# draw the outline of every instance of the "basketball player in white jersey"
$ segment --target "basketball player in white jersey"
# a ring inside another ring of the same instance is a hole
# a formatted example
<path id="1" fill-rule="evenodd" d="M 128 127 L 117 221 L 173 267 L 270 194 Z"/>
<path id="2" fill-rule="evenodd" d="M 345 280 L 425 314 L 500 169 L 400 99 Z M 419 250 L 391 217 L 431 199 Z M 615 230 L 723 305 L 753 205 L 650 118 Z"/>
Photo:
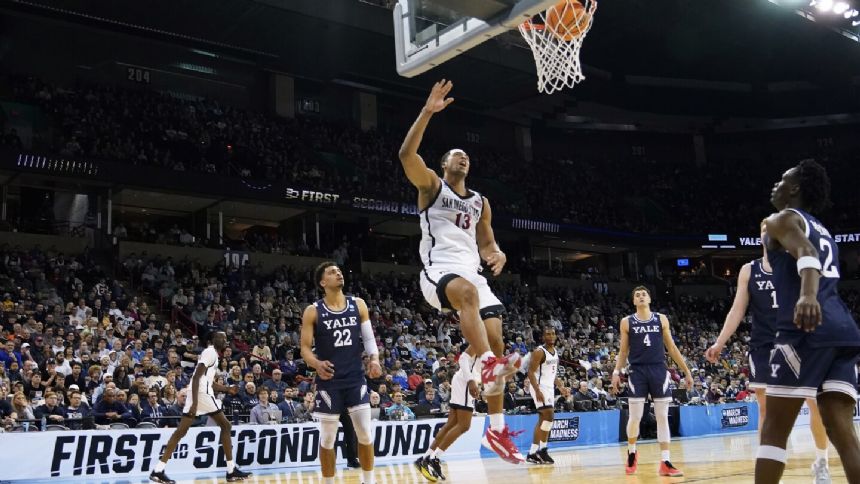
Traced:
<path id="1" fill-rule="evenodd" d="M 467 188 L 465 182 L 470 166 L 469 156 L 461 149 L 451 149 L 441 159 L 443 178 L 427 167 L 418 150 L 425 130 L 433 114 L 441 111 L 453 102 L 453 98 L 446 97 L 452 88 L 452 82 L 443 80 L 434 85 L 424 107 L 409 131 L 400 149 L 399 156 L 408 179 L 418 190 L 418 204 L 422 235 L 420 254 L 424 267 L 419 277 L 423 295 L 430 305 L 441 311 L 459 311 L 461 333 L 475 351 L 489 411 L 490 423 L 482 443 L 510 463 L 521 463 L 524 459 L 513 443 L 503 415 L 503 394 L 505 377 L 515 372 L 520 362 L 518 353 L 503 357 L 504 347 L 501 316 L 505 308 L 490 289 L 485 278 L 480 275 L 482 258 L 494 275 L 499 275 L 506 262 L 506 256 L 497 245 L 491 225 L 491 209 L 487 198 Z"/>
<path id="2" fill-rule="evenodd" d="M 191 390 L 188 394 L 179 425 L 170 438 L 159 461 L 150 476 L 151 481 L 166 484 L 175 484 L 174 480 L 169 479 L 165 473 L 165 467 L 180 441 L 185 435 L 197 416 L 210 416 L 220 427 L 220 438 L 227 464 L 226 480 L 230 482 L 239 481 L 249 478 L 250 474 L 242 471 L 235 466 L 232 453 L 231 425 L 221 409 L 221 401 L 214 396 L 218 393 L 229 393 L 236 396 L 239 387 L 233 386 L 228 387 L 214 382 L 218 369 L 219 357 L 227 346 L 227 338 L 225 332 L 216 332 L 212 338 L 212 345 L 208 346 L 200 355 L 191 381 Z"/>
<path id="3" fill-rule="evenodd" d="M 620 383 L 620 373 L 629 360 L 628 385 L 630 390 L 629 407 L 629 418 L 626 429 L 628 440 L 628 453 L 624 468 L 628 475 L 636 473 L 638 465 L 638 455 L 636 448 L 646 398 L 650 396 L 653 402 L 657 426 L 657 438 L 661 451 L 658 475 L 670 477 L 681 477 L 684 473 L 671 464 L 669 447 L 671 438 L 668 416 L 671 393 L 669 389 L 670 376 L 666 363 L 666 351 L 684 373 L 688 389 L 692 388 L 693 382 L 689 368 L 673 340 L 668 319 L 665 315 L 650 310 L 651 298 L 649 290 L 643 286 L 638 286 L 631 292 L 636 312 L 620 321 L 620 347 L 612 377 L 612 390 L 617 393 Z"/>
<path id="4" fill-rule="evenodd" d="M 559 360 L 558 352 L 554 346 L 556 339 L 555 329 L 551 326 L 545 326 L 543 333 L 544 344 L 534 350 L 529 360 L 528 379 L 531 386 L 531 393 L 539 419 L 535 426 L 533 436 L 533 442 L 526 458 L 527 462 L 537 464 L 553 464 L 554 460 L 549 456 L 547 444 L 550 431 L 554 420 L 555 382 Z"/>
<path id="5" fill-rule="evenodd" d="M 450 409 L 447 422 L 436 435 L 427 452 L 414 463 L 424 477 L 432 482 L 446 478 L 442 471 L 440 459 L 448 448 L 462 435 L 470 429 L 472 417 L 474 412 L 474 401 L 479 395 L 478 383 L 481 377 L 474 371 L 477 362 L 473 351 L 470 346 L 466 351 L 462 352 L 458 360 L 459 369 L 452 378 L 450 399 L 449 401 Z"/>
<path id="6" fill-rule="evenodd" d="M 723 328 L 716 341 L 704 354 L 710 363 L 717 363 L 727 341 L 735 333 L 748 309 L 752 317 L 752 327 L 749 344 L 749 358 L 751 373 L 749 387 L 755 391 L 759 410 L 758 430 L 761 431 L 766 414 L 766 392 L 771 371 L 769 360 L 774 346 L 778 305 L 776 303 L 776 291 L 772 281 L 772 269 L 763 243 L 763 256 L 744 265 L 739 272 L 737 289 L 732 307 L 726 317 Z M 812 465 L 812 472 L 815 484 L 829 484 L 831 480 L 828 464 L 828 437 L 815 398 L 807 398 L 806 402 L 810 412 L 810 428 L 816 447 L 816 458 Z M 766 229 L 766 220 L 761 221 L 761 240 L 765 241 Z"/>

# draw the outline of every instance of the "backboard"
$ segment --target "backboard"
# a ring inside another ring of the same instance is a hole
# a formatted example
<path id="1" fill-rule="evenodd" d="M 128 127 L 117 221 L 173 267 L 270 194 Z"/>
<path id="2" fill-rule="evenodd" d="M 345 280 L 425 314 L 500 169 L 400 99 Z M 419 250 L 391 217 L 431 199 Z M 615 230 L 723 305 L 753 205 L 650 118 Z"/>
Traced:
<path id="1" fill-rule="evenodd" d="M 509 30 L 516 29 L 520 24 L 557 3 L 557 0 L 399 0 L 394 9 L 394 24 L 397 72 L 403 77 L 414 77 L 484 42 Z"/>

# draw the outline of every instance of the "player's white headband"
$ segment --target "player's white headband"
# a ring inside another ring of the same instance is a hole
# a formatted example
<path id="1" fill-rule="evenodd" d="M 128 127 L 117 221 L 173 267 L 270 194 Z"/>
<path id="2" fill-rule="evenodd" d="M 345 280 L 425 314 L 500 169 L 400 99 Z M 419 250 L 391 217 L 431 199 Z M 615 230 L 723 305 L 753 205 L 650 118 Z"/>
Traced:
<path id="1" fill-rule="evenodd" d="M 453 149 L 449 151 L 449 156 L 454 154 L 459 153 L 463 155 L 468 156 L 466 152 L 464 150 L 457 148 L 458 149 Z"/>

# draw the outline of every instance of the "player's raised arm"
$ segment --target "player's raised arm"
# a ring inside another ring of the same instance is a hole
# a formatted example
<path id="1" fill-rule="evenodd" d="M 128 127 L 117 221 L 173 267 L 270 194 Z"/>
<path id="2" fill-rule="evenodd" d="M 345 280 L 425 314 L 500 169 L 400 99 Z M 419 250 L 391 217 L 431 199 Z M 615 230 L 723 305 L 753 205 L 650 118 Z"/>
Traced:
<path id="1" fill-rule="evenodd" d="M 314 329 L 317 318 L 317 311 L 315 306 L 312 304 L 306 307 L 302 317 L 301 340 L 301 357 L 309 367 L 314 368 L 317 372 L 321 379 L 326 380 L 332 378 L 334 374 L 334 367 L 332 363 L 328 361 L 322 361 L 317 358 L 312 349 L 314 338 Z"/>
<path id="2" fill-rule="evenodd" d="M 433 114 L 442 110 L 453 102 L 454 98 L 445 98 L 453 86 L 452 82 L 444 80 L 435 83 L 421 112 L 409 130 L 399 151 L 399 156 L 406 175 L 410 182 L 420 191 L 435 191 L 441 183 L 437 174 L 427 167 L 423 159 L 417 152 L 429 121 Z"/>
<path id="3" fill-rule="evenodd" d="M 807 332 L 813 331 L 822 321 L 821 309 L 817 298 L 821 268 L 821 264 L 818 252 L 806 235 L 805 220 L 795 212 L 790 210 L 784 210 L 776 214 L 772 215 L 766 219 L 766 230 L 769 237 L 792 255 L 797 261 L 798 272 L 801 279 L 800 295 L 795 306 L 794 317 L 795 325 Z"/>
<path id="4" fill-rule="evenodd" d="M 672 337 L 671 331 L 668 318 L 664 315 L 660 313 L 660 318 L 662 330 L 663 341 L 668 353 L 678 366 L 684 373 L 688 388 L 693 388 L 693 382 L 690 370 L 684 358 L 677 347 Z"/>
<path id="5" fill-rule="evenodd" d="M 612 376 L 611 389 L 615 392 L 619 392 L 620 382 L 620 373 L 624 366 L 626 365 L 629 351 L 629 322 L 627 316 L 621 320 L 619 328 L 620 337 L 619 350 L 615 367 Z"/>
<path id="6" fill-rule="evenodd" d="M 492 211 L 488 199 L 483 196 L 483 208 L 481 217 L 476 228 L 476 241 L 481 257 L 487 264 L 495 276 L 500 274 L 506 262 L 506 256 L 499 247 L 495 239 L 491 223 L 492 221 Z"/>
<path id="7" fill-rule="evenodd" d="M 706 358 L 712 363 L 716 363 L 719 359 L 720 354 L 730 337 L 735 333 L 746 313 L 749 302 L 749 292 L 748 287 L 751 271 L 751 263 L 747 263 L 741 269 L 738 276 L 737 288 L 732 306 L 725 319 L 723 327 L 714 344 L 705 353 Z"/>

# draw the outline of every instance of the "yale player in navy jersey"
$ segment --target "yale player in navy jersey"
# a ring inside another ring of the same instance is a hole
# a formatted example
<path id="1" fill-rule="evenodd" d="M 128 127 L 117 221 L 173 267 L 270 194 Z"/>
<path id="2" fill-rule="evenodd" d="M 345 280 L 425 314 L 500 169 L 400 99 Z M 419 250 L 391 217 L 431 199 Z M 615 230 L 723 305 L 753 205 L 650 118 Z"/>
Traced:
<path id="1" fill-rule="evenodd" d="M 481 275 L 483 260 L 494 275 L 499 275 L 506 262 L 506 257 L 497 244 L 491 224 L 492 213 L 488 199 L 465 185 L 471 164 L 469 156 L 462 149 L 452 149 L 443 155 L 441 163 L 443 174 L 442 178 L 427 166 L 417 151 L 431 117 L 453 103 L 453 98 L 447 97 L 453 87 L 451 82 L 443 80 L 434 85 L 422 110 L 408 132 L 398 154 L 407 177 L 417 190 L 422 236 L 419 251 L 424 267 L 420 276 L 420 286 L 426 302 L 439 311 L 458 311 L 462 335 L 478 355 L 477 371 L 483 384 L 490 424 L 483 437 L 482 444 L 508 462 L 519 464 L 525 460 L 511 439 L 512 435 L 504 420 L 503 397 L 505 378 L 514 373 L 521 363 L 517 352 L 505 356 L 501 317 L 504 312 L 504 307 Z"/>
<path id="2" fill-rule="evenodd" d="M 829 202 L 830 181 L 824 168 L 813 160 L 805 160 L 784 173 L 772 191 L 771 202 L 779 211 L 766 219 L 766 245 L 768 257 L 773 269 L 773 280 L 777 293 L 776 336 L 770 362 L 771 374 L 767 389 L 768 408 L 762 430 L 756 465 L 756 483 L 779 483 L 786 461 L 786 443 L 804 398 L 817 398 L 821 417 L 829 438 L 839 454 L 849 483 L 860 483 L 860 443 L 854 430 L 853 415 L 857 397 L 856 388 L 857 380 L 856 365 L 860 351 L 860 329 L 838 294 L 839 270 L 838 248 L 830 233 L 811 213 L 825 208 Z"/>
<path id="3" fill-rule="evenodd" d="M 749 359 L 751 374 L 749 387 L 755 391 L 759 410 L 759 432 L 766 414 L 766 390 L 771 371 L 769 363 L 775 332 L 777 307 L 776 292 L 772 279 L 772 270 L 766 252 L 763 247 L 764 256 L 746 264 L 742 267 L 738 276 L 738 285 L 733 304 L 727 316 L 722 330 L 716 341 L 704 354 L 711 363 L 717 363 L 726 343 L 735 332 L 749 308 L 752 318 L 752 327 L 749 345 Z M 815 484 L 826 484 L 831 482 L 828 468 L 827 453 L 828 441 L 815 398 L 807 398 L 806 402 L 810 410 L 810 428 L 816 445 L 816 458 L 812 466 Z M 761 224 L 761 239 L 765 238 L 765 220 Z"/>
<path id="4" fill-rule="evenodd" d="M 654 405 L 654 411 L 657 422 L 657 438 L 661 451 L 661 458 L 658 472 L 661 476 L 680 477 L 684 474 L 671 464 L 669 447 L 671 438 L 668 417 L 668 412 L 671 396 L 669 385 L 671 377 L 667 368 L 665 355 L 666 351 L 684 373 L 688 388 L 692 388 L 693 383 L 690 371 L 683 357 L 672 339 L 668 318 L 664 315 L 652 312 L 650 308 L 651 300 L 650 293 L 646 287 L 638 286 L 632 292 L 633 302 L 636 308 L 636 313 L 622 319 L 620 325 L 620 347 L 612 379 L 612 390 L 617 393 L 620 383 L 620 372 L 626 364 L 629 356 L 628 385 L 630 390 L 629 407 L 629 418 L 627 426 L 628 446 L 628 455 L 625 465 L 625 470 L 628 475 L 636 473 L 638 465 L 638 454 L 636 450 L 636 444 L 639 434 L 639 425 L 644 412 L 645 399 L 650 395 Z"/>
<path id="5" fill-rule="evenodd" d="M 368 372 L 372 379 L 380 377 L 382 372 L 378 357 L 378 351 L 366 304 L 361 298 L 349 297 L 343 293 L 344 279 L 340 268 L 333 262 L 323 262 L 314 271 L 314 280 L 325 292 L 325 296 L 305 309 L 302 320 L 301 341 L 301 355 L 308 366 L 316 370 L 316 397 L 314 415 L 320 422 L 320 460 L 324 484 L 334 484 L 336 457 L 334 447 L 341 413 L 346 409 L 352 420 L 359 445 L 359 460 L 361 464 L 364 484 L 374 484 L 374 464 L 373 431 L 368 389 L 361 353 L 366 352 L 370 360 Z"/>

